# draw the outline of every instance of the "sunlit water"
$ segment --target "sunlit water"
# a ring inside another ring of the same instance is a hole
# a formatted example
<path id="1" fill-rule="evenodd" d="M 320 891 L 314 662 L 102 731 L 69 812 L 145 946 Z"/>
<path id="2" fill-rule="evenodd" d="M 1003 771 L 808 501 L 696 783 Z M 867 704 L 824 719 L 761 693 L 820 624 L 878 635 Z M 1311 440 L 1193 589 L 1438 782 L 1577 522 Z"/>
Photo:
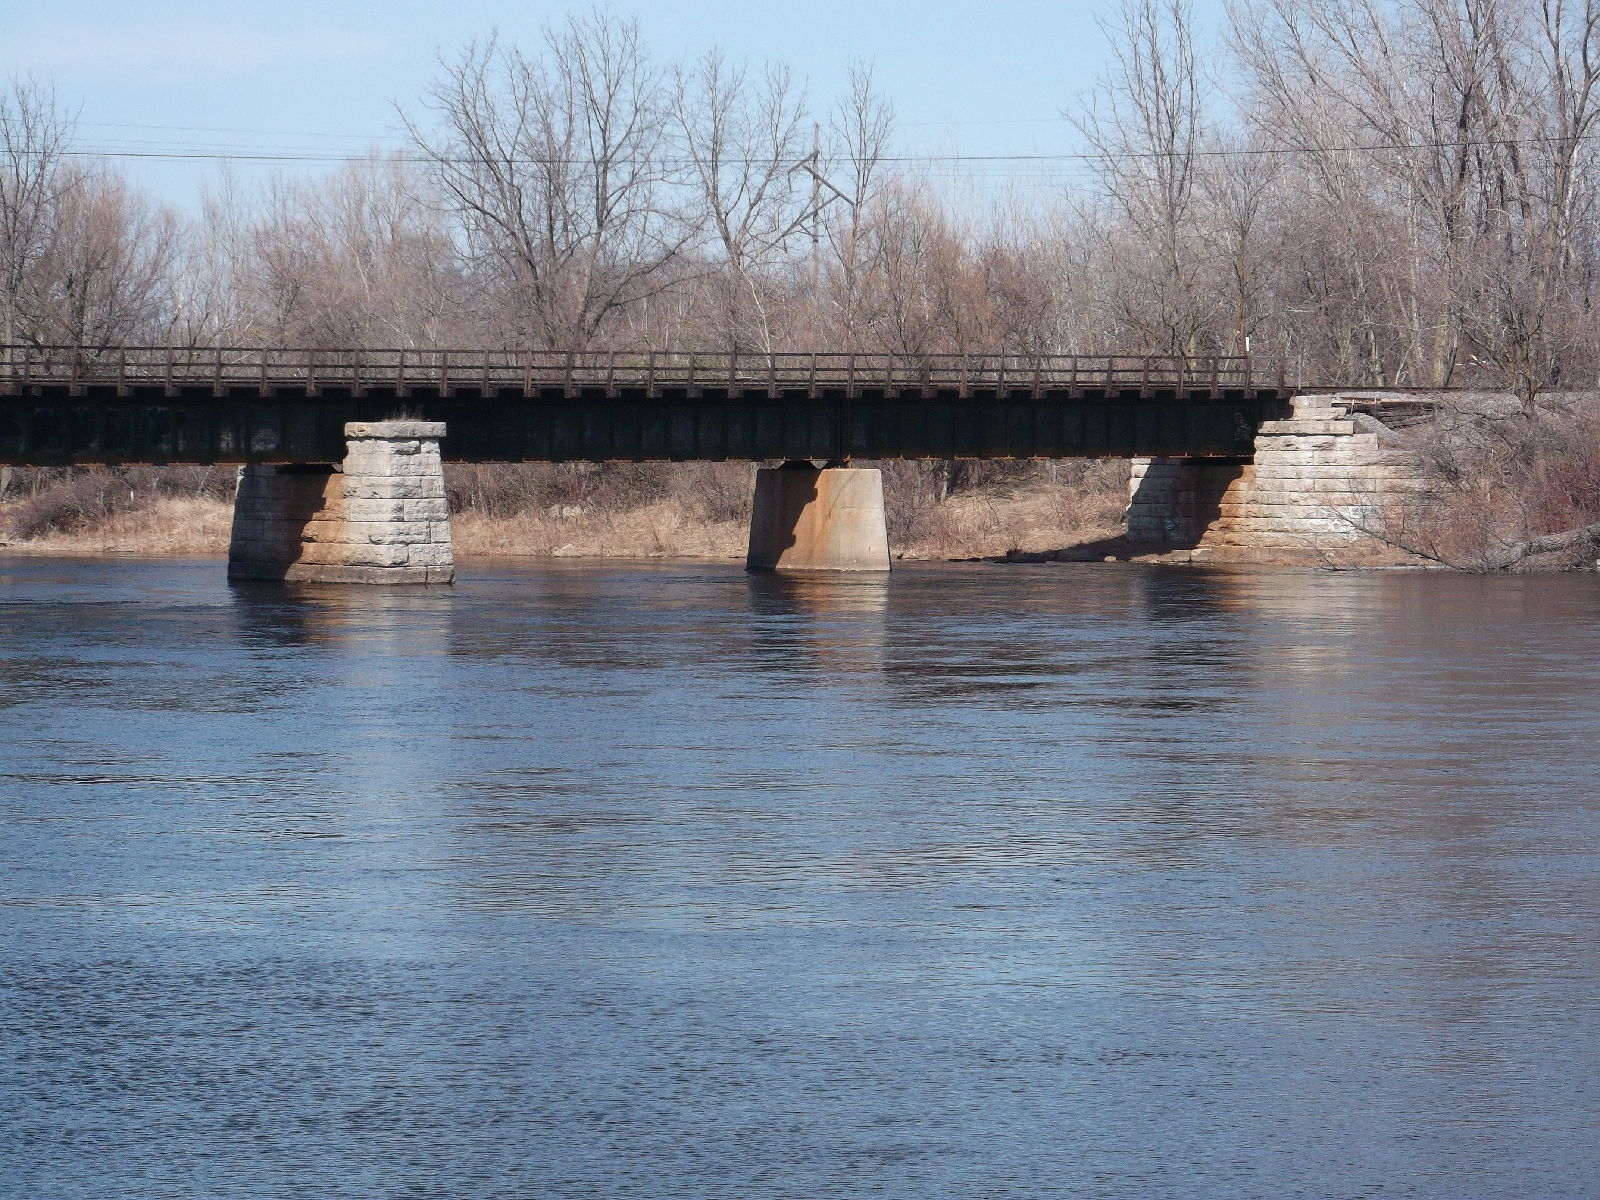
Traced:
<path id="1" fill-rule="evenodd" d="M 8 1198 L 431 1197 L 1591 1196 L 1600 1193 L 1600 748 L 1600 584 L 1591 576 L 1474 579 L 1431 574 L 1238 573 L 1093 564 L 908 568 L 887 579 L 748 578 L 733 566 L 469 565 L 454 590 L 225 586 L 219 563 L 0 561 L 0 1194 Z"/>

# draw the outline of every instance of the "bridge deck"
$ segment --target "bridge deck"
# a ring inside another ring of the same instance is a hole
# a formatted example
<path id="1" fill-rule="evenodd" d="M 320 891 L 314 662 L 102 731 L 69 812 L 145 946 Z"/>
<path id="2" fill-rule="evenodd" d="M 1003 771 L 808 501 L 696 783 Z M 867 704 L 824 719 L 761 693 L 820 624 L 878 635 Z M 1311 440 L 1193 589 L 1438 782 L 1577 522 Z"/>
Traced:
<path id="1" fill-rule="evenodd" d="M 1247 453 L 1257 424 L 1279 414 L 1289 394 L 1280 366 L 1238 357 L 801 354 L 694 353 L 677 351 L 566 353 L 468 350 L 339 350 L 131 347 L 89 352 L 77 347 L 0 347 L 0 463 L 332 461 L 343 456 L 343 422 L 409 414 L 447 422 L 446 458 L 469 461 L 955 457 L 1059 457 L 1150 454 L 1231 455 Z"/>

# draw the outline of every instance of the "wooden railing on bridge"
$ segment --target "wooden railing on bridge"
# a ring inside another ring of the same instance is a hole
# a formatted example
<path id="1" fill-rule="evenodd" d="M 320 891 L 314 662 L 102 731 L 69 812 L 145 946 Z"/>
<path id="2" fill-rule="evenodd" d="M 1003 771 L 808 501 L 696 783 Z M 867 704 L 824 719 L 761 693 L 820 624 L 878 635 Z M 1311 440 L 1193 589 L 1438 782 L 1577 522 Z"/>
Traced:
<path id="1" fill-rule="evenodd" d="M 1283 361 L 1231 356 L 928 354 L 655 351 L 369 350 L 133 346 L 102 348 L 17 345 L 0 347 L 0 395 L 30 395 L 63 390 L 72 395 L 113 390 L 119 397 L 156 390 L 169 395 L 208 389 L 217 396 L 247 390 L 263 394 L 290 391 L 312 396 L 327 391 L 359 396 L 372 392 L 406 397 L 414 391 L 450 396 L 460 391 L 624 395 L 701 394 L 718 391 L 858 395 L 867 391 L 966 395 L 1207 395 L 1283 393 L 1287 385 Z"/>

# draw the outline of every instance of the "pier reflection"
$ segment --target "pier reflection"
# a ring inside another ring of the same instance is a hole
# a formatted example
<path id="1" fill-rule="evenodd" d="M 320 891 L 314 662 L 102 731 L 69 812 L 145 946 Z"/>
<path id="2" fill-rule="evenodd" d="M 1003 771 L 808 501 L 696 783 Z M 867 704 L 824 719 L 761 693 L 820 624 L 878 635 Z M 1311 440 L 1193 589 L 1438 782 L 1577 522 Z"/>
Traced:
<path id="1" fill-rule="evenodd" d="M 884 664 L 885 626 L 890 594 L 889 576 L 877 572 L 843 573 L 766 572 L 749 574 L 745 581 L 750 619 L 745 652 L 753 666 L 784 671 L 805 672 L 810 668 L 851 673 L 881 670 Z"/>

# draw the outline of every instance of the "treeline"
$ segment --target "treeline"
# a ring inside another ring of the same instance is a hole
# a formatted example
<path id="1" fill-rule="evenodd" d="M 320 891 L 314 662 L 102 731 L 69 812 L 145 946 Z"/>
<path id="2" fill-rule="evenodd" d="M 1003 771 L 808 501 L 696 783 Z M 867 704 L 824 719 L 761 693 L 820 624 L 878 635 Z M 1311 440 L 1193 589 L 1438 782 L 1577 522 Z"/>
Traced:
<path id="1" fill-rule="evenodd" d="M 1301 379 L 1347 386 L 1481 384 L 1515 391 L 1531 409 L 1542 391 L 1594 387 L 1600 354 L 1594 311 L 1600 253 L 1595 120 L 1600 104 L 1600 0 L 1238 0 L 1220 37 L 1203 45 L 1185 0 L 1125 0 L 1105 20 L 1114 57 L 1107 77 L 1085 97 L 1061 96 L 1087 141 L 1090 178 L 1046 202 L 976 211 L 945 200 L 895 148 L 892 106 L 858 66 L 845 96 L 814 102 L 785 67 L 746 67 L 712 52 L 694 62 L 656 61 L 631 20 L 597 9 L 551 25 L 534 46 L 490 38 L 463 48 L 403 111 L 412 146 L 307 180 L 280 179 L 254 193 L 221 176 L 193 216 L 164 209 L 95 158 L 74 155 L 71 123 L 47 85 L 14 82 L 0 104 L 0 341 L 104 346 L 124 342 L 420 347 L 843 349 L 882 351 L 1242 353 L 1287 357 Z"/>

